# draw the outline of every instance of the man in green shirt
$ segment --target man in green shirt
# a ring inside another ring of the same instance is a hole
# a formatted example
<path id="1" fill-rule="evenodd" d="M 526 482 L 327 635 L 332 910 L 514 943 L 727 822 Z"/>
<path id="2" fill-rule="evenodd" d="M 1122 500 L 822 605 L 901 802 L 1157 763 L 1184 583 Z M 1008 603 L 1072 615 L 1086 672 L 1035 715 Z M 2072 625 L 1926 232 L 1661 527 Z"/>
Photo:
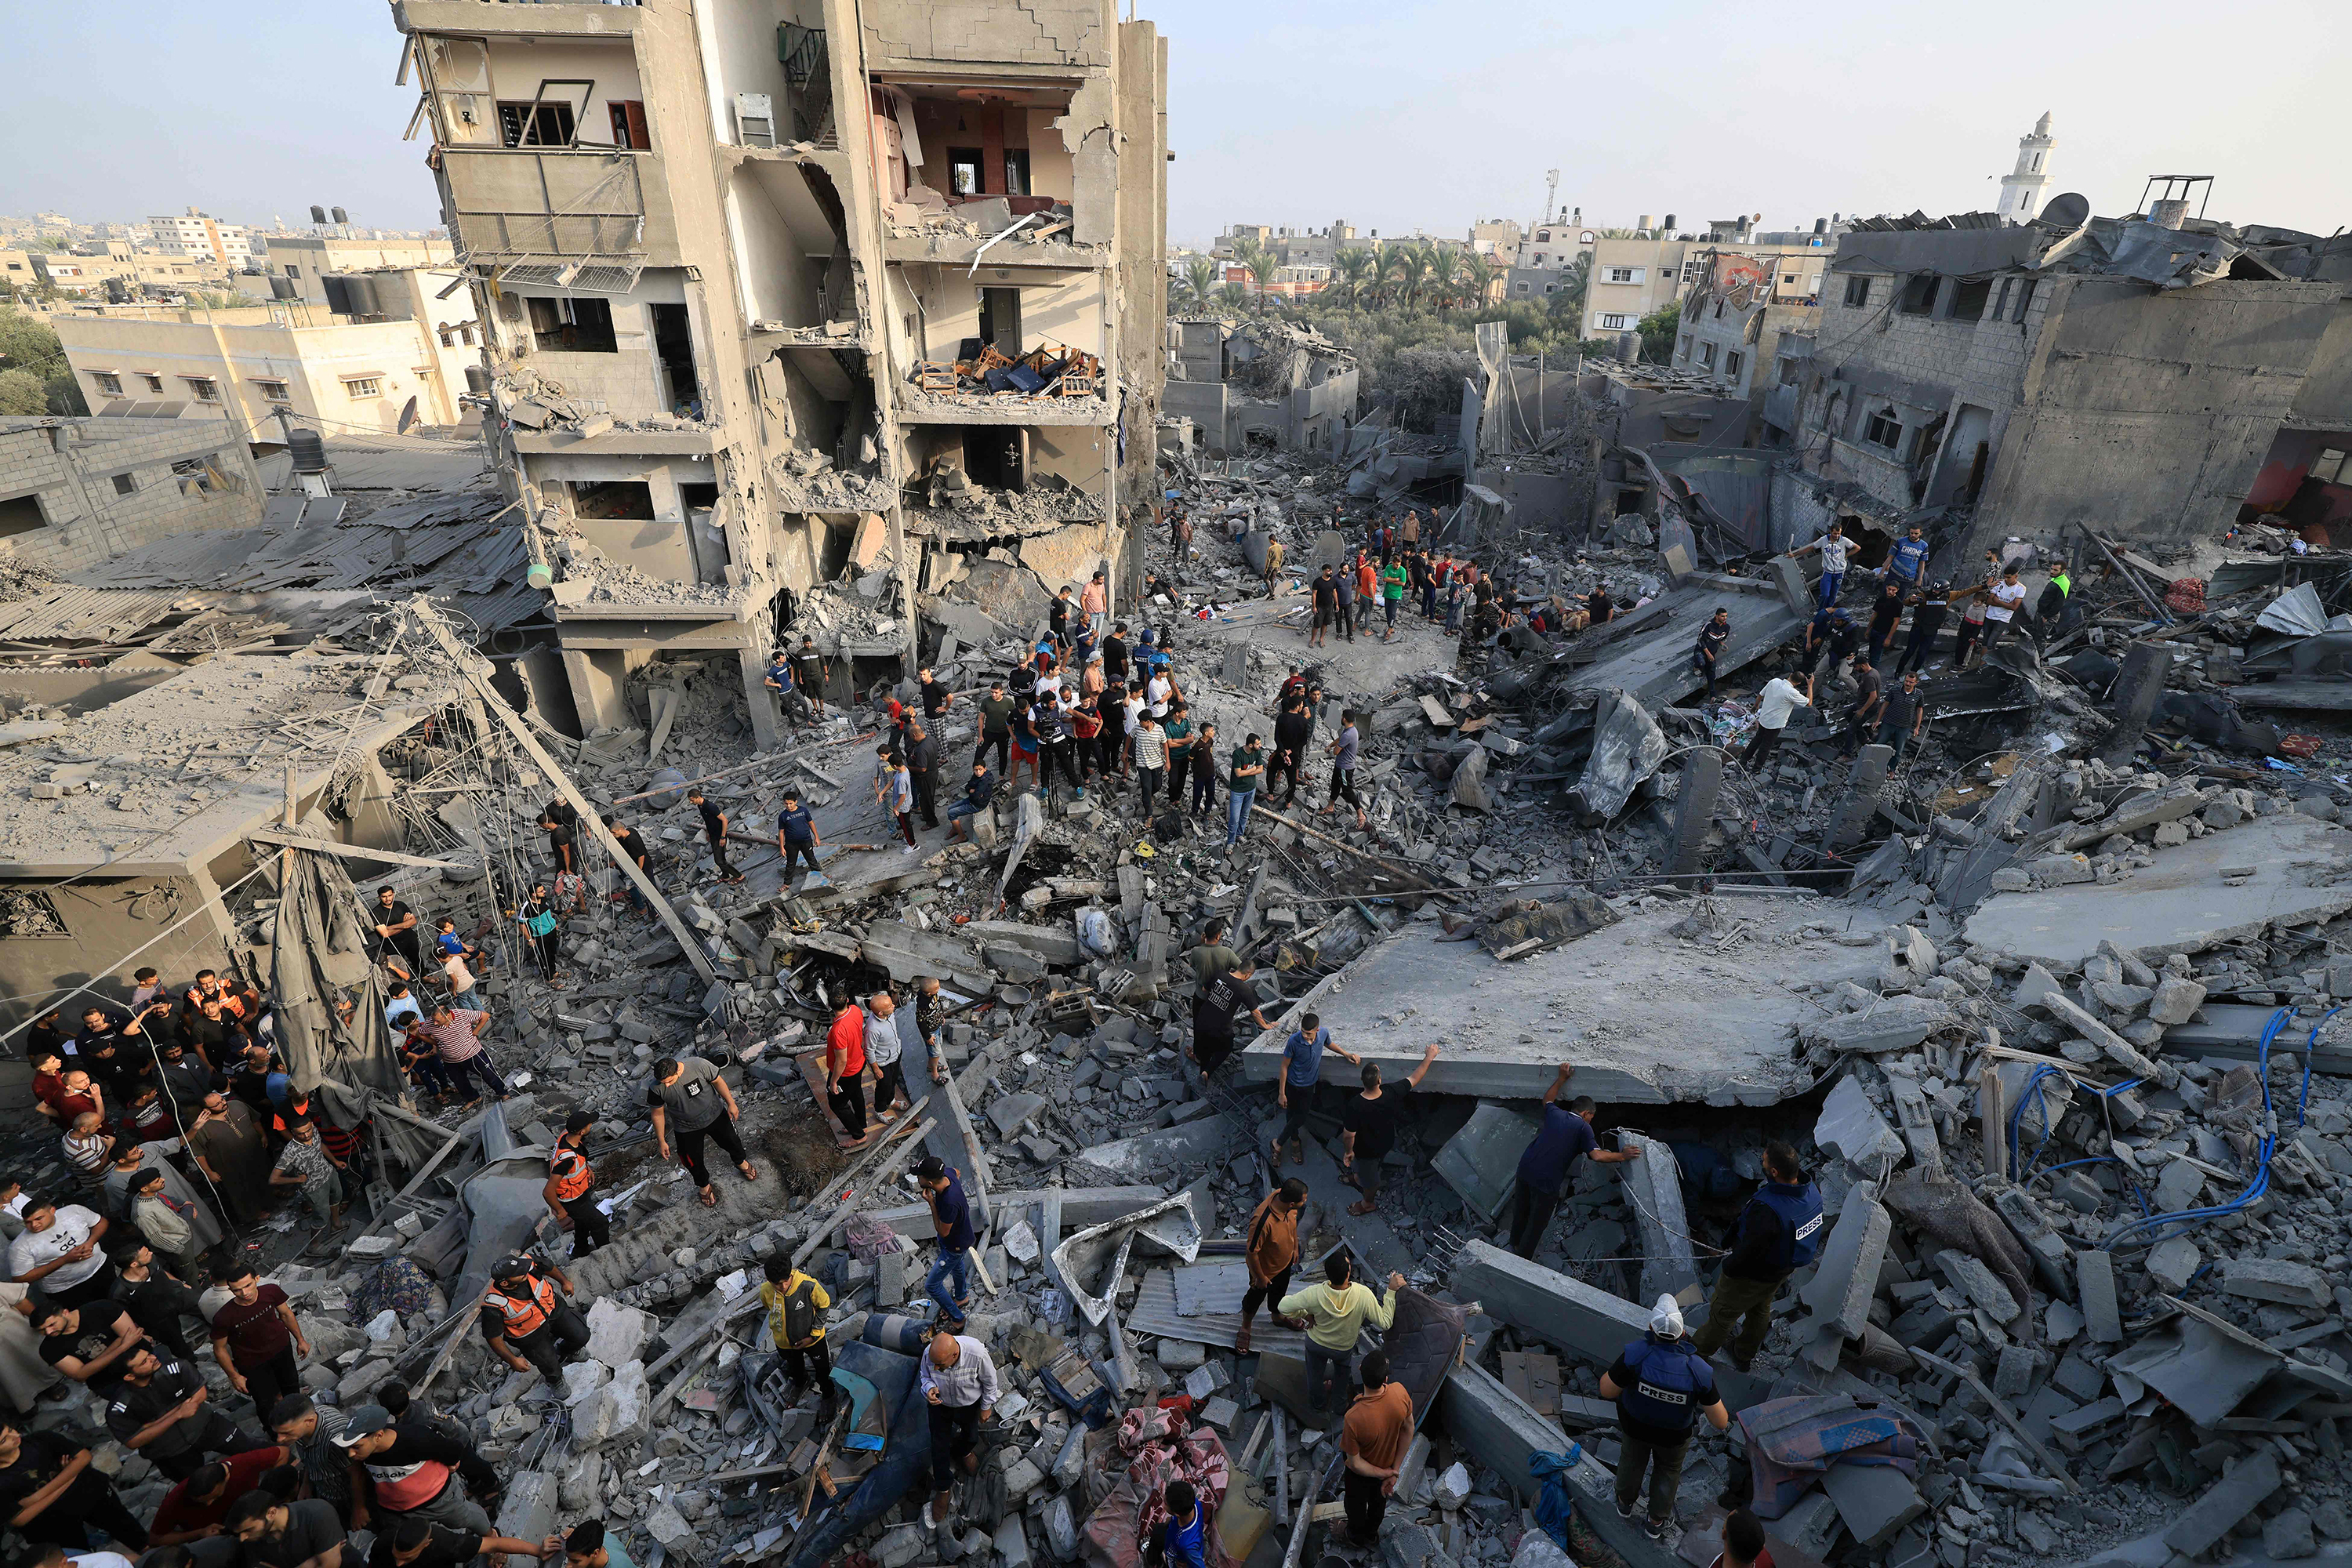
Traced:
<path id="1" fill-rule="evenodd" d="M 1383 641 L 1392 640 L 1397 634 L 1396 621 L 1408 580 L 1408 573 L 1402 563 L 1391 558 L 1384 560 L 1379 576 L 1386 621 Z"/>
<path id="2" fill-rule="evenodd" d="M 977 704 L 982 716 L 982 729 L 975 759 L 984 755 L 992 744 L 997 755 L 996 772 L 999 777 L 1006 776 L 1012 717 L 1016 706 L 1014 700 L 1007 693 L 1003 681 L 1000 679 L 991 682 L 988 695 Z"/>
<path id="3" fill-rule="evenodd" d="M 1259 782 L 1265 771 L 1265 754 L 1258 733 L 1251 732 L 1242 746 L 1236 747 L 1231 754 L 1229 780 L 1227 849 L 1237 843 L 1244 831 Z"/>
<path id="4" fill-rule="evenodd" d="M 1193 725 L 1189 716 L 1188 705 L 1182 698 L 1176 698 L 1169 704 L 1169 712 L 1160 722 L 1167 742 L 1167 796 L 1178 811 L 1183 810 L 1183 795 L 1193 747 Z"/>

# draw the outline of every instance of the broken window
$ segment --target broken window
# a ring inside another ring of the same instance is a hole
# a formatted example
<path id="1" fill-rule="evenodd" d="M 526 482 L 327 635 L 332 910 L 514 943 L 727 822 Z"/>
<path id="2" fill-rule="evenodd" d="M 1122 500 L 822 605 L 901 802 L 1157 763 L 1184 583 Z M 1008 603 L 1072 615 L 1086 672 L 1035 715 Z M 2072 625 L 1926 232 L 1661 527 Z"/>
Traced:
<path id="1" fill-rule="evenodd" d="M 1903 437 L 1903 427 L 1896 414 L 1891 406 L 1867 415 L 1862 437 L 1865 443 L 1879 447 L 1891 453 L 1899 450 Z"/>
<path id="2" fill-rule="evenodd" d="M 1846 280 L 1843 304 L 1848 308 L 1864 308 L 1867 306 L 1871 291 L 1872 279 L 1866 276 L 1851 276 Z"/>
<path id="3" fill-rule="evenodd" d="M 2005 319 L 2010 300 L 2013 279 L 2005 277 L 2000 283 L 1999 292 L 1990 312 L 1990 319 L 1996 321 Z"/>
<path id="4" fill-rule="evenodd" d="M 534 336 L 534 346 L 541 352 L 617 353 L 610 303 L 604 299 L 530 297 L 526 300 Z"/>
<path id="5" fill-rule="evenodd" d="M 1948 313 L 1949 319 L 1958 321 L 1974 322 L 1983 318 L 1992 289 L 1992 279 L 1963 279 L 1956 282 Z"/>
<path id="6" fill-rule="evenodd" d="M 1005 195 L 1024 195 L 1031 194 L 1030 180 L 1030 151 L 1026 148 L 1006 148 L 1004 152 Z"/>
<path id="7" fill-rule="evenodd" d="M 501 102 L 499 106 L 503 143 L 509 147 L 571 147 L 577 136 L 577 116 L 571 103 L 537 100 Z"/>
<path id="8" fill-rule="evenodd" d="M 487 41 L 476 38 L 436 37 L 427 40 L 424 57 L 432 89 L 439 104 L 439 139 L 446 144 L 475 144 L 488 140 L 489 97 L 491 89 Z"/>
<path id="9" fill-rule="evenodd" d="M 2012 321 L 2018 322 L 2024 321 L 2037 286 L 2038 279 L 2029 278 L 2022 281 L 2018 290 Z"/>
<path id="10" fill-rule="evenodd" d="M 2308 477 L 2321 483 L 2334 485 L 2341 482 L 2346 458 L 2346 452 L 2334 448 L 2324 448 L 2308 470 Z"/>
<path id="11" fill-rule="evenodd" d="M 140 373 L 149 391 L 161 394 L 164 389 L 163 378 L 159 374 L 152 373 Z"/>
<path id="12" fill-rule="evenodd" d="M 1720 320 L 1724 314 L 1725 303 L 1720 298 L 1714 302 L 1714 318 Z"/>
<path id="13" fill-rule="evenodd" d="M 1907 315 L 1925 316 L 1932 313 L 1940 280 L 1934 273 L 1920 273 L 1914 275 L 1906 281 L 1897 307 L 1900 312 Z"/>
<path id="14" fill-rule="evenodd" d="M 1724 358 L 1724 374 L 1727 378 L 1735 380 L 1739 376 L 1743 363 L 1743 353 L 1735 351 L 1727 353 Z"/>
<path id="15" fill-rule="evenodd" d="M 1691 356 L 1694 340 L 1690 334 L 1683 334 L 1678 348 L 1678 357 L 1686 360 Z"/>
<path id="16" fill-rule="evenodd" d="M 1711 369 L 1715 366 L 1717 356 L 1717 345 L 1710 342 L 1701 342 L 1698 350 L 1700 362 L 1703 366 Z"/>
<path id="17" fill-rule="evenodd" d="M 578 518 L 593 521 L 609 520 L 652 521 L 655 517 L 649 483 L 638 480 L 584 481 L 570 481 L 574 513 Z"/>
<path id="18" fill-rule="evenodd" d="M 47 526 L 47 520 L 37 494 L 27 493 L 5 499 L 0 499 L 0 538 L 11 537 Z"/>
<path id="19" fill-rule="evenodd" d="M 959 195 L 976 195 L 983 194 L 982 173 L 984 160 L 982 149 L 950 147 L 948 151 L 950 193 Z"/>
<path id="20" fill-rule="evenodd" d="M 635 150 L 651 150 L 643 101 L 639 100 L 613 100 L 608 103 L 613 144 L 617 148 Z"/>

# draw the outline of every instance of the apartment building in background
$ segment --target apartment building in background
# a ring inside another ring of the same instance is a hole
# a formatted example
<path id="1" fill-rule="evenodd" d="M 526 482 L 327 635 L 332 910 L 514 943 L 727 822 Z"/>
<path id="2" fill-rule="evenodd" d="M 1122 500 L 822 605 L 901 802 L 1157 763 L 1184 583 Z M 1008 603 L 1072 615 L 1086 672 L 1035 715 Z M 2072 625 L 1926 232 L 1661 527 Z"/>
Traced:
<path id="1" fill-rule="evenodd" d="M 278 297 L 298 299 L 315 305 L 330 305 L 324 278 L 398 268 L 446 269 L 453 264 L 455 250 L 447 239 L 352 237 L 315 233 L 261 237 L 255 252 L 256 262 L 273 280 L 271 289 Z M 291 291 L 275 281 L 280 279 L 290 280 Z"/>
<path id="2" fill-rule="evenodd" d="M 1641 237 L 1612 238 L 1597 236 L 1591 244 L 1584 321 L 1586 336 L 1595 337 L 1631 330 L 1643 318 L 1679 298 L 1683 288 L 1685 257 L 1697 243 L 1668 237 L 1649 237 L 1646 228 Z M 1578 230 L 1574 236 L 1580 246 L 1582 235 L 1590 230 Z"/>
<path id="3" fill-rule="evenodd" d="M 1042 579 L 1110 563 L 1115 590 L 1140 581 L 1139 537 L 1125 530 L 1121 503 L 1149 500 L 1161 377 L 1165 288 L 1165 47 L 1150 22 L 1120 22 L 1114 0 L 1045 0 L 1028 5 L 894 0 L 660 0 L 632 5 L 395 0 L 394 18 L 425 95 L 446 224 L 482 308 L 493 401 L 520 497 L 562 574 L 554 586 L 566 678 L 583 726 L 625 725 L 625 679 L 657 652 L 709 652 L 738 661 L 758 744 L 778 743 L 763 665 L 809 590 L 888 558 L 892 584 L 876 635 L 832 647 L 845 688 L 910 671 L 934 593 L 995 551 L 1013 552 Z M 1049 389 L 1008 368 L 1056 365 Z"/>
<path id="4" fill-rule="evenodd" d="M 1812 333 L 1819 325 L 1822 280 L 1835 244 L 1824 225 L 1816 234 L 1772 235 L 1693 247 L 1685 262 L 1685 287 L 1673 366 L 1702 376 L 1729 395 L 1759 398 L 1775 382 L 1780 339 L 1787 333 Z"/>
<path id="5" fill-rule="evenodd" d="M 251 244 L 246 227 L 225 223 L 191 206 L 181 216 L 149 217 L 148 224 L 157 244 L 166 250 L 192 258 L 207 258 L 233 269 L 241 269 L 251 258 Z"/>
<path id="6" fill-rule="evenodd" d="M 331 280 L 342 293 L 343 310 L 290 303 L 212 310 L 142 305 L 61 312 L 49 319 L 90 409 L 102 416 L 227 421 L 253 440 L 277 440 L 281 411 L 332 435 L 397 432 L 404 424 L 451 427 L 467 422 L 467 369 L 480 363 L 482 334 L 464 277 L 454 270 L 394 269 Z"/>

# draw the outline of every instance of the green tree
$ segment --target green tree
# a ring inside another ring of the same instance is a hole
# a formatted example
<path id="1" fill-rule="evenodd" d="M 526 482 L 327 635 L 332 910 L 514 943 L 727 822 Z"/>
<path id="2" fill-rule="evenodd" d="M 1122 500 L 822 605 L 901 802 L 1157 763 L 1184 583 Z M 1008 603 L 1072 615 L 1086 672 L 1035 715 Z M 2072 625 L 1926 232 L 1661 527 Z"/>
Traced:
<path id="1" fill-rule="evenodd" d="M 1244 286 L 1235 280 L 1225 284 L 1221 291 L 1222 301 L 1230 308 L 1240 310 L 1247 306 L 1249 297 Z"/>
<path id="2" fill-rule="evenodd" d="M 0 371 L 0 415 L 41 415 L 48 412 L 47 390 L 42 381 L 26 371 L 12 368 Z"/>
<path id="3" fill-rule="evenodd" d="M 1678 332 L 1681 310 L 1680 301 L 1676 300 L 1641 319 L 1635 326 L 1641 340 L 1641 353 L 1643 361 L 1663 365 L 1669 363 Z"/>
<path id="4" fill-rule="evenodd" d="M 1562 272 L 1558 289 L 1552 296 L 1551 304 L 1553 311 L 1571 322 L 1580 321 L 1584 314 L 1591 273 L 1592 259 L 1591 251 L 1580 252 Z"/>
<path id="5" fill-rule="evenodd" d="M 1334 264 L 1340 280 L 1335 293 L 1351 306 L 1359 302 L 1370 289 L 1376 273 L 1376 256 L 1368 249 L 1359 247 L 1337 251 Z"/>
<path id="6" fill-rule="evenodd" d="M 0 372 L 24 379 L 10 382 L 4 412 L 14 414 L 53 414 L 81 416 L 89 413 L 78 382 L 64 354 L 57 333 L 42 319 L 0 303 Z M 31 406 L 17 406 L 27 397 L 24 385 L 28 381 L 39 391 Z"/>
<path id="7" fill-rule="evenodd" d="M 1204 309 L 1211 304 L 1218 284 L 1219 268 L 1213 258 L 1205 257 L 1194 257 L 1186 261 L 1181 291 L 1190 303 Z"/>
<path id="8" fill-rule="evenodd" d="M 1497 275 L 1496 269 L 1488 258 L 1482 254 L 1472 254 L 1462 265 L 1464 295 L 1472 302 L 1474 309 L 1483 310 L 1490 303 L 1494 282 Z"/>
<path id="9" fill-rule="evenodd" d="M 1432 247 L 1428 259 L 1428 276 L 1430 295 L 1435 307 L 1441 315 L 1459 300 L 1464 280 L 1460 254 L 1451 247 Z"/>

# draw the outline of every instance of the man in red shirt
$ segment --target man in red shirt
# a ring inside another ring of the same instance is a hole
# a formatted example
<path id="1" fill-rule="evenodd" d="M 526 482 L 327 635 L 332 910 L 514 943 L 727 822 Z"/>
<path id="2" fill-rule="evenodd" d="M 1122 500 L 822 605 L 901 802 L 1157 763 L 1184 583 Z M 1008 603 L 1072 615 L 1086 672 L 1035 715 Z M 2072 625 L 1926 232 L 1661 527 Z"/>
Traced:
<path id="1" fill-rule="evenodd" d="M 275 1284 L 261 1283 L 248 1266 L 232 1261 L 215 1268 L 213 1279 L 233 1293 L 213 1317 L 211 1342 L 215 1362 L 238 1392 L 247 1394 L 265 1417 L 285 1395 L 301 1392 L 297 1352 L 308 1356 L 311 1348 L 300 1330 L 285 1292 Z"/>
<path id="2" fill-rule="evenodd" d="M 862 1005 L 854 995 L 846 998 L 828 1030 L 824 1059 L 828 1104 L 851 1140 L 850 1147 L 863 1146 L 868 1136 L 862 1080 L 866 1063 L 864 1048 L 866 1020 Z"/>
<path id="3" fill-rule="evenodd" d="M 235 1500 L 257 1488 L 266 1472 L 289 1460 L 288 1449 L 272 1445 L 208 1462 L 173 1487 L 159 1505 L 150 1528 L 150 1546 L 172 1545 L 221 1534 L 226 1511 Z"/>

